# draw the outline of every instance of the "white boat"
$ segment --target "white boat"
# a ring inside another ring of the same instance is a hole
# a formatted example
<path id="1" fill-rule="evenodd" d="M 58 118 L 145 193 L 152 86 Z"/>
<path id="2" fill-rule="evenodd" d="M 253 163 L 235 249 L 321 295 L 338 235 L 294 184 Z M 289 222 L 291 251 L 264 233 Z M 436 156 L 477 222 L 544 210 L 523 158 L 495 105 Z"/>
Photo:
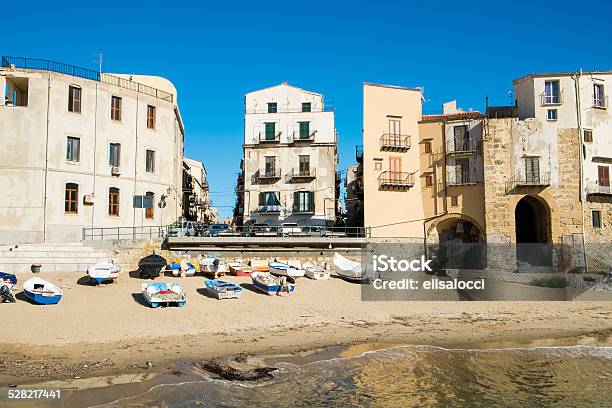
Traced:
<path id="1" fill-rule="evenodd" d="M 91 280 L 100 283 L 107 281 L 113 281 L 118 278 L 120 273 L 122 269 L 120 265 L 115 264 L 113 260 L 108 260 L 90 266 L 87 271 L 88 274 Z"/>
<path id="2" fill-rule="evenodd" d="M 155 308 L 163 304 L 166 305 L 175 304 L 180 307 L 184 306 L 186 302 L 185 295 L 179 284 L 175 283 L 157 282 L 151 283 L 143 283 L 141 286 L 142 295 L 145 301 L 150 307 Z"/>
<path id="3" fill-rule="evenodd" d="M 363 272 L 361 267 L 361 263 L 349 259 L 343 256 L 336 252 L 333 257 L 333 261 L 332 262 L 337 276 L 348 281 L 355 282 L 364 283 L 368 281 L 367 275 Z"/>
<path id="4" fill-rule="evenodd" d="M 291 265 L 275 261 L 268 263 L 269 268 L 269 272 L 274 275 L 281 276 L 286 276 L 295 278 L 300 277 L 304 277 L 305 273 L 304 269 Z"/>
<path id="5" fill-rule="evenodd" d="M 48 305 L 52 304 L 56 304 L 60 301 L 63 294 L 62 290 L 56 286 L 42 279 L 36 277 L 28 280 L 23 284 L 23 289 L 26 296 L 28 298 L 35 303 Z"/>
<path id="6" fill-rule="evenodd" d="M 211 257 L 207 257 L 200 259 L 200 269 L 202 274 L 213 274 L 215 278 L 219 277 L 221 275 L 230 273 L 228 265 L 224 262 L 217 258 Z"/>
<path id="7" fill-rule="evenodd" d="M 311 279 L 318 280 L 326 280 L 330 278 L 330 272 L 319 266 L 309 262 L 302 263 L 302 268 L 305 272 L 305 276 Z"/>

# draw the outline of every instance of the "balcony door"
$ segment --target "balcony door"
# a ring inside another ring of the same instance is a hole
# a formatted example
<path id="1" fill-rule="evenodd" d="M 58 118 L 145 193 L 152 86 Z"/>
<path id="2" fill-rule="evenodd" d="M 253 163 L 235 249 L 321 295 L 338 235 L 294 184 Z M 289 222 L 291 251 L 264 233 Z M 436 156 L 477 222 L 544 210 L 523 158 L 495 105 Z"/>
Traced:
<path id="1" fill-rule="evenodd" d="M 525 157 L 525 170 L 526 180 L 525 178 L 527 184 L 539 184 L 540 180 L 539 159 L 538 157 Z"/>
<path id="2" fill-rule="evenodd" d="M 606 193 L 610 192 L 610 182 L 609 167 L 607 166 L 598 166 L 598 179 L 599 191 L 602 192 Z"/>
<path id="3" fill-rule="evenodd" d="M 399 181 L 401 178 L 401 157 L 390 157 L 389 160 L 389 178 L 393 181 Z"/>
<path id="4" fill-rule="evenodd" d="M 266 156 L 265 159 L 265 175 L 269 177 L 271 177 L 275 175 L 276 171 L 276 157 L 272 156 Z"/>
<path id="5" fill-rule="evenodd" d="M 558 80 L 552 80 L 550 81 L 545 81 L 545 88 L 544 92 L 545 98 L 545 104 L 558 104 L 560 101 L 560 86 Z"/>
<path id="6" fill-rule="evenodd" d="M 389 141 L 391 145 L 396 146 L 400 144 L 401 126 L 401 121 L 398 119 L 390 119 L 389 122 L 389 131 L 388 133 L 389 137 Z"/>
<path id="7" fill-rule="evenodd" d="M 470 181 L 470 161 L 466 157 L 461 159 L 457 159 L 456 162 L 457 180 L 460 184 L 469 183 Z"/>
<path id="8" fill-rule="evenodd" d="M 469 150 L 467 146 L 469 142 L 469 134 L 467 125 L 454 126 L 454 151 L 465 151 Z"/>

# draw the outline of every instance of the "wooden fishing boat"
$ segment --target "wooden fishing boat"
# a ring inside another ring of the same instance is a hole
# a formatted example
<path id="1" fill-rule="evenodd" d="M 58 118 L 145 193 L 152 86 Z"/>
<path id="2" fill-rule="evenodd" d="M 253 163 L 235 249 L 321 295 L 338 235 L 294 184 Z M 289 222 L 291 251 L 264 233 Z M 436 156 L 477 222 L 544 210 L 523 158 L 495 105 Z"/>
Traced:
<path id="1" fill-rule="evenodd" d="M 141 286 L 142 295 L 145 301 L 150 307 L 155 308 L 163 304 L 168 305 L 174 304 L 180 307 L 184 306 L 186 302 L 185 295 L 179 284 L 175 283 L 157 282 L 151 283 L 143 283 Z"/>
<path id="2" fill-rule="evenodd" d="M 271 296 L 276 295 L 282 296 L 292 294 L 295 292 L 295 279 L 288 276 L 275 276 L 269 273 L 261 272 L 254 272 L 251 276 L 253 284 L 257 289 Z"/>
<path id="3" fill-rule="evenodd" d="M 319 266 L 309 262 L 306 262 L 301 265 L 305 272 L 305 276 L 311 279 L 318 280 L 326 280 L 330 278 L 330 272 Z"/>
<path id="4" fill-rule="evenodd" d="M 230 271 L 230 273 L 236 276 L 250 276 L 254 271 L 251 267 L 243 263 L 239 262 L 232 262 L 227 264 Z"/>
<path id="5" fill-rule="evenodd" d="M 108 260 L 90 266 L 87 271 L 91 282 L 99 284 L 105 282 L 114 281 L 118 278 L 120 273 L 122 269 L 120 265 L 115 264 L 113 260 Z"/>
<path id="6" fill-rule="evenodd" d="M 292 265 L 275 261 L 273 261 L 268 263 L 269 268 L 269 272 L 274 275 L 281 276 L 289 276 L 294 278 L 303 277 L 306 272 L 302 269 Z"/>
<path id="7" fill-rule="evenodd" d="M 251 267 L 254 272 L 269 272 L 270 267 L 269 269 L 268 263 L 267 261 L 257 260 L 253 260 L 249 263 Z"/>
<path id="8" fill-rule="evenodd" d="M 36 303 L 46 305 L 56 304 L 60 301 L 63 294 L 62 290 L 56 286 L 42 279 L 36 277 L 28 280 L 23 284 L 24 292 L 27 298 Z"/>
<path id="9" fill-rule="evenodd" d="M 334 254 L 332 262 L 337 276 L 343 279 L 351 282 L 360 283 L 367 283 L 368 279 L 367 275 L 362 270 L 361 263 L 351 260 L 343 256 L 336 252 Z"/>
<path id="10" fill-rule="evenodd" d="M 243 288 L 236 284 L 224 281 L 216 280 L 205 280 L 204 283 L 206 291 L 219 299 L 223 299 L 238 298 L 242 295 Z"/>

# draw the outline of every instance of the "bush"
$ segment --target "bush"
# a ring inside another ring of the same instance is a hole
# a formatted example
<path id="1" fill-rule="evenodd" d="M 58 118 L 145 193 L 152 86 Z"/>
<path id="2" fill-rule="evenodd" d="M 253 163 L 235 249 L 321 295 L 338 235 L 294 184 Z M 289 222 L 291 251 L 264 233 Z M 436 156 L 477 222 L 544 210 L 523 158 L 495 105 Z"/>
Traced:
<path id="1" fill-rule="evenodd" d="M 553 288 L 563 288 L 567 287 L 567 281 L 565 277 L 552 276 L 554 277 L 537 278 L 533 279 L 529 284 L 533 286 Z"/>

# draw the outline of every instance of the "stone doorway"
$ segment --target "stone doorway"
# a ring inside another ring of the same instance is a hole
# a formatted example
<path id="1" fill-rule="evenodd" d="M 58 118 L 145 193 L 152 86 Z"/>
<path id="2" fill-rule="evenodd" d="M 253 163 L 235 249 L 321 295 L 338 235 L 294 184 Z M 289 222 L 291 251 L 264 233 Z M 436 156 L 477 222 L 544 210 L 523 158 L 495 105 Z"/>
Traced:
<path id="1" fill-rule="evenodd" d="M 550 209 L 543 199 L 532 196 L 525 196 L 516 204 L 515 213 L 516 251 L 518 267 L 535 266 L 552 266 L 551 226 L 550 219 Z"/>

